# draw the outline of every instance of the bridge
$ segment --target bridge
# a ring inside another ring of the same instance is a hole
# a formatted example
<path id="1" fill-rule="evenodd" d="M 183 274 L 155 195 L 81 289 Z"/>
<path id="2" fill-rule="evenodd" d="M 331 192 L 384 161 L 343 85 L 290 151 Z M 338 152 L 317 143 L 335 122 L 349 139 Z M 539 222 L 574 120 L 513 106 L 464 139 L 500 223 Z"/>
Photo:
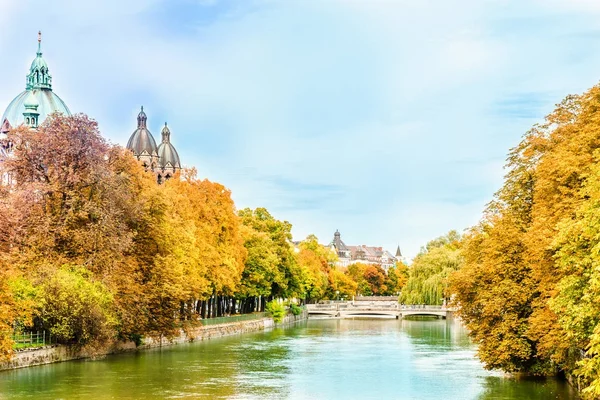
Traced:
<path id="1" fill-rule="evenodd" d="M 354 302 L 334 302 L 306 305 L 309 316 L 315 316 L 342 318 L 369 317 L 383 317 L 400 319 L 410 316 L 433 316 L 444 319 L 452 316 L 454 309 L 443 306 L 402 305 L 397 302 L 384 302 L 374 301 L 370 302 L 360 301 Z"/>

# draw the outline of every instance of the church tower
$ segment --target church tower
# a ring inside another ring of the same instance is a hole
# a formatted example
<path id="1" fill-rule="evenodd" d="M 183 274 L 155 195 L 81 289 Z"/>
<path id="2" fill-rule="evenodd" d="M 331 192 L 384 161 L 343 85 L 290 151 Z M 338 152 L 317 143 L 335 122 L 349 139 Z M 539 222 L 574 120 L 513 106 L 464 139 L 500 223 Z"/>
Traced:
<path id="1" fill-rule="evenodd" d="M 153 136 L 147 128 L 147 117 L 142 106 L 137 118 L 137 128 L 131 135 L 127 144 L 126 148 L 132 151 L 137 160 L 140 161 L 146 170 L 155 171 L 158 165 L 158 158 L 157 146 Z"/>
<path id="2" fill-rule="evenodd" d="M 147 117 L 142 106 L 137 118 L 137 129 L 132 133 L 127 144 L 126 148 L 130 150 L 136 158 L 144 167 L 146 171 L 150 171 L 156 174 L 157 180 L 159 184 L 172 177 L 181 167 L 180 158 L 175 148 L 171 142 L 171 132 L 166 122 L 161 132 L 162 140 L 159 146 L 157 146 L 154 138 L 147 127 Z"/>
<path id="3" fill-rule="evenodd" d="M 395 256 L 396 261 L 399 262 L 403 262 L 403 257 L 399 246 L 398 244 L 397 250 Z"/>
<path id="4" fill-rule="evenodd" d="M 41 125 L 50 114 L 59 113 L 67 116 L 71 115 L 70 110 L 59 96 L 52 90 L 52 80 L 46 60 L 42 57 L 41 40 L 41 32 L 38 32 L 38 45 L 36 56 L 32 62 L 26 78 L 26 89 L 18 95 L 11 101 L 0 119 L 0 165 L 12 154 L 13 146 L 7 135 L 10 130 L 22 125 L 35 129 Z M 12 180 L 9 174 L 0 172 L 0 184 L 11 184 Z"/>
<path id="5" fill-rule="evenodd" d="M 71 115 L 70 110 L 59 96 L 53 92 L 52 83 L 52 78 L 46 60 L 42 57 L 41 42 L 41 32 L 38 32 L 38 47 L 35 59 L 32 62 L 29 72 L 26 77 L 26 86 L 25 90 L 12 100 L 5 111 L 0 120 L 0 139 L 4 138 L 6 133 L 11 129 L 23 124 L 35 128 L 39 126 L 51 114 L 57 112 L 67 116 Z"/>
<path id="6" fill-rule="evenodd" d="M 166 121 L 165 124 L 161 132 L 162 140 L 160 145 L 158 146 L 157 151 L 159 157 L 157 174 L 158 182 L 160 183 L 172 177 L 177 170 L 181 169 L 181 166 L 179 156 L 175 148 L 170 142 L 171 132 L 167 125 Z"/>

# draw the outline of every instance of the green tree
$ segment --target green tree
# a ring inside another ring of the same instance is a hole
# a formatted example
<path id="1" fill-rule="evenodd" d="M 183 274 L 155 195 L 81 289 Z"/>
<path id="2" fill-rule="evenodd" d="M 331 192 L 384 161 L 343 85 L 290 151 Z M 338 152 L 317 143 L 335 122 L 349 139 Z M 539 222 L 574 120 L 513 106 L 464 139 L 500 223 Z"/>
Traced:
<path id="1" fill-rule="evenodd" d="M 356 291 L 355 295 L 360 296 L 368 296 L 372 295 L 371 287 L 365 277 L 365 273 L 368 265 L 363 263 L 353 263 L 347 267 L 345 274 L 350 277 L 356 284 Z"/>
<path id="2" fill-rule="evenodd" d="M 460 269 L 463 263 L 463 259 L 461 253 L 461 237 L 456 231 L 450 231 L 447 235 L 440 237 L 429 242 L 421 251 L 414 260 L 409 270 L 409 276 L 406 284 L 403 289 L 400 297 L 400 301 L 407 304 L 418 304 L 439 305 L 450 298 L 450 291 L 448 287 L 448 280 L 451 274 Z"/>
<path id="3" fill-rule="evenodd" d="M 581 190 L 581 198 L 585 199 L 578 208 L 575 218 L 565 218 L 558 226 L 558 231 L 554 243 L 556 264 L 562 277 L 558 283 L 556 295 L 549 301 L 550 308 L 558 317 L 558 322 L 565 333 L 563 341 L 567 347 L 567 365 L 574 367 L 574 373 L 579 379 L 579 384 L 585 388 L 584 393 L 586 397 L 593 398 L 600 396 L 600 246 L 598 242 L 600 235 L 600 164 L 596 163 L 591 168 L 590 174 Z M 600 155 L 600 151 L 596 150 L 596 161 Z M 585 350 L 585 356 L 581 358 L 581 350 Z"/>
<path id="4" fill-rule="evenodd" d="M 291 224 L 286 221 L 280 221 L 276 219 L 264 208 L 258 208 L 254 210 L 247 208 L 239 212 L 242 224 L 258 232 L 261 232 L 267 235 L 268 241 L 264 244 L 270 247 L 270 249 L 277 258 L 277 272 L 272 275 L 271 288 L 270 295 L 284 298 L 295 297 L 303 297 L 301 282 L 301 270 L 297 264 L 291 240 Z"/>
<path id="5" fill-rule="evenodd" d="M 112 294 L 101 282 L 94 280 L 90 272 L 80 267 L 64 267 L 59 269 L 41 285 L 39 313 L 45 327 L 48 327 L 53 336 L 64 343 L 73 343 L 91 346 L 97 345 L 104 346 L 116 337 L 116 329 L 117 322 Z"/>
<path id="6" fill-rule="evenodd" d="M 387 274 L 385 278 L 385 284 L 386 290 L 383 294 L 391 296 L 397 296 L 405 285 L 408 279 L 408 267 L 401 262 L 397 262 L 393 267 L 388 268 Z"/>

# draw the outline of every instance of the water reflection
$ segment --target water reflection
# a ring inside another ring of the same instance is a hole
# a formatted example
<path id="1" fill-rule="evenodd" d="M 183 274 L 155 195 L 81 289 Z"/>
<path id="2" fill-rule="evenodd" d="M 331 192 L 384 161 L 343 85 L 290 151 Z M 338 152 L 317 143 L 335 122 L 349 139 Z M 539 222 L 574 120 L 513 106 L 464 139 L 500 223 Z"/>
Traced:
<path id="1" fill-rule="evenodd" d="M 492 400 L 502 399 L 510 400 L 533 399 L 546 399 L 567 400 L 576 399 L 577 396 L 573 388 L 564 382 L 551 379 L 520 379 L 504 377 L 485 377 L 484 392 L 480 395 L 479 400 Z"/>
<path id="2" fill-rule="evenodd" d="M 574 393 L 563 383 L 555 381 L 518 381 L 485 371 L 475 357 L 475 347 L 470 343 L 462 325 L 441 320 L 338 320 L 311 321 L 287 328 L 129 354 L 110 356 L 102 360 L 71 362 L 0 373 L 0 399 L 62 399 L 82 398 L 105 399 L 113 398 L 126 399 L 200 398 L 215 399 L 472 399 L 575 399 Z"/>

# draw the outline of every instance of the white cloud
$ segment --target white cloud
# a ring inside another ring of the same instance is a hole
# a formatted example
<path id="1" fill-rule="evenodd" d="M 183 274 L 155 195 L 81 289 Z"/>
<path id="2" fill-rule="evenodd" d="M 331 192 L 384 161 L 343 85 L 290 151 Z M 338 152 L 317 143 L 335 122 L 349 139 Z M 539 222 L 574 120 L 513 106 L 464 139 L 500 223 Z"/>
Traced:
<path id="1" fill-rule="evenodd" d="M 600 3 L 596 0 L 534 0 L 539 6 L 550 9 L 550 10 L 562 12 L 566 11 L 577 12 L 600 12 Z"/>
<path id="2" fill-rule="evenodd" d="M 145 103 L 155 136 L 166 118 L 184 164 L 197 166 L 201 175 L 228 185 L 239 207 L 267 206 L 278 218 L 291 220 L 298 238 L 315 231 L 325 242 L 338 227 L 348 243 L 383 244 L 393 249 L 398 242 L 410 258 L 422 244 L 454 227 L 459 231 L 478 220 L 483 208 L 501 182 L 503 160 L 508 148 L 515 145 L 524 131 L 566 93 L 581 90 L 597 80 L 599 57 L 578 46 L 579 36 L 594 29 L 596 23 L 586 18 L 584 8 L 570 8 L 582 18 L 544 19 L 557 9 L 534 2 L 522 3 L 503 1 L 313 1 L 291 2 L 260 1 L 237 3 L 187 0 L 180 5 L 158 0 L 87 2 L 64 0 L 53 2 L 49 18 L 39 22 L 46 38 L 44 44 L 56 89 L 74 111 L 83 111 L 98 119 L 106 136 L 123 145 L 134 126 L 138 106 Z M 36 27 L 31 27 L 28 14 L 43 3 L 39 1 L 2 3 L 0 17 L 13 22 L 3 26 L 0 49 L 12 55 L 0 63 L 0 105 L 8 102 L 23 86 L 20 80 L 35 50 Z M 567 7 L 567 2 L 555 2 L 556 7 Z"/>

